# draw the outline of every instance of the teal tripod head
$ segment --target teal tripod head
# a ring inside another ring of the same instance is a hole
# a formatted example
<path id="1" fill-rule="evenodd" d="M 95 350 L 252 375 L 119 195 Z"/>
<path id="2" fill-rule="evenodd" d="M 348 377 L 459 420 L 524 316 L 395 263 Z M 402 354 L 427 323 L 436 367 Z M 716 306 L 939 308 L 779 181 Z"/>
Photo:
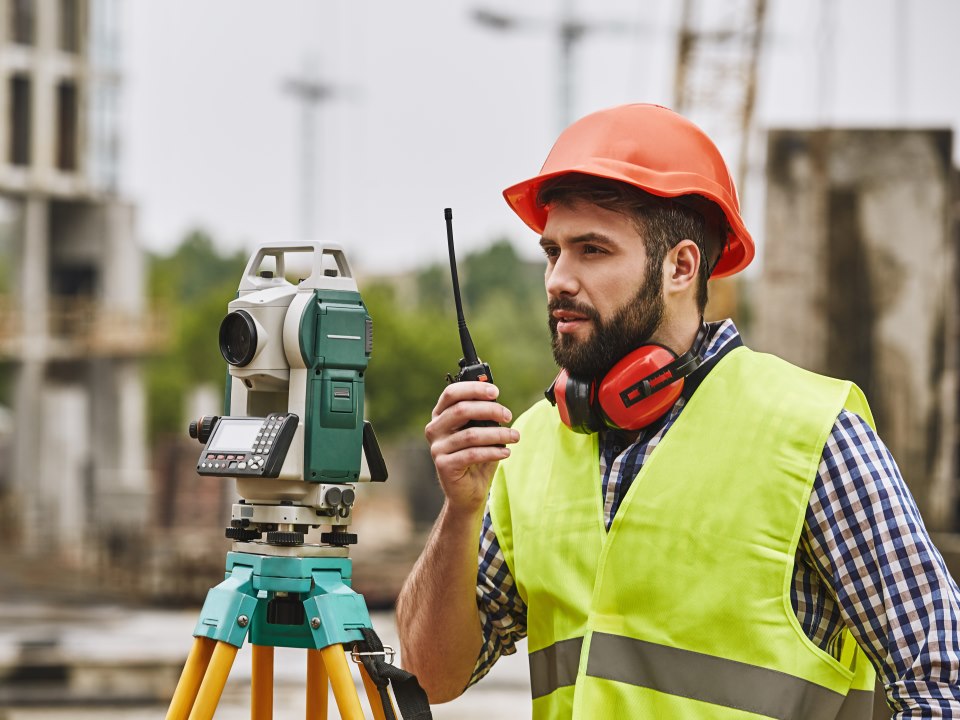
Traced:
<path id="1" fill-rule="evenodd" d="M 190 435 L 205 445 L 197 464 L 198 474 L 235 478 L 240 502 L 234 505 L 227 536 L 261 553 L 265 546 L 302 546 L 308 528 L 330 526 L 320 537 L 324 545 L 342 547 L 357 541 L 348 531 L 355 494 L 352 483 L 365 479 L 384 481 L 388 475 L 372 426 L 364 420 L 364 376 L 372 350 L 372 325 L 342 248 L 332 244 L 306 242 L 293 244 L 262 243 L 251 256 L 219 332 L 220 351 L 229 365 L 224 416 L 205 416 L 190 425 Z M 292 282 L 287 276 L 296 259 L 305 260 L 310 273 Z M 370 473 L 360 473 L 364 456 Z"/>

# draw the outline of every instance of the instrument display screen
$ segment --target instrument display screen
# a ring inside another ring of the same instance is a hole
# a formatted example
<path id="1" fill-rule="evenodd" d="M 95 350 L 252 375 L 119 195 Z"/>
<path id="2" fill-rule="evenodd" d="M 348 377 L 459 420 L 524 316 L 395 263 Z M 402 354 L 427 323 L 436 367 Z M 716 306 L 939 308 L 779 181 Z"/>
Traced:
<path id="1" fill-rule="evenodd" d="M 207 451 L 216 452 L 234 451 L 245 452 L 252 452 L 258 431 L 263 427 L 264 422 L 263 418 L 221 418 L 217 425 L 213 436 L 207 446 Z"/>

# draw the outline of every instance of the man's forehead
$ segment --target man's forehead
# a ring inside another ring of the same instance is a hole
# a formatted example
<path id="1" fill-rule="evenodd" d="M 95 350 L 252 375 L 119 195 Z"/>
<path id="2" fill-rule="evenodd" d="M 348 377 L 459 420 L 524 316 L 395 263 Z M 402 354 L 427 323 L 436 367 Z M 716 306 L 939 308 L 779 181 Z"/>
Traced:
<path id="1" fill-rule="evenodd" d="M 626 242 L 643 239 L 634 220 L 622 213 L 587 202 L 582 201 L 575 205 L 557 205 L 548 212 L 541 240 L 556 242 L 562 241 L 569 242 L 576 240 L 582 242 L 593 238 L 598 240 L 602 239 L 611 242 Z"/>

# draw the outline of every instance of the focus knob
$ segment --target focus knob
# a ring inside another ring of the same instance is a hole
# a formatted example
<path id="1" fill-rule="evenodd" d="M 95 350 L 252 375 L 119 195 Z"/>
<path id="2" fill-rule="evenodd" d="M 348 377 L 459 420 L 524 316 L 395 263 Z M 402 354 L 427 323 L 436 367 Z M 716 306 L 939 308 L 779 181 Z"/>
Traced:
<path id="1" fill-rule="evenodd" d="M 188 431 L 190 437 L 198 440 L 201 444 L 205 445 L 208 441 L 216 424 L 220 418 L 217 416 L 202 416 L 196 421 L 190 422 Z"/>

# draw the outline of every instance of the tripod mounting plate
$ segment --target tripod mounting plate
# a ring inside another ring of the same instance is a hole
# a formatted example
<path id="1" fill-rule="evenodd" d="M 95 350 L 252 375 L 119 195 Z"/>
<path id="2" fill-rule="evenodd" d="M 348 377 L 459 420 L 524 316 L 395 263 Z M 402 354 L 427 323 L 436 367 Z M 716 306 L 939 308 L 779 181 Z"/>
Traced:
<path id="1" fill-rule="evenodd" d="M 294 546 L 286 546 L 270 544 L 262 541 L 238 541 L 233 543 L 233 551 L 263 556 L 293 558 L 348 558 L 348 548 L 328 545 L 306 544 Z"/>

